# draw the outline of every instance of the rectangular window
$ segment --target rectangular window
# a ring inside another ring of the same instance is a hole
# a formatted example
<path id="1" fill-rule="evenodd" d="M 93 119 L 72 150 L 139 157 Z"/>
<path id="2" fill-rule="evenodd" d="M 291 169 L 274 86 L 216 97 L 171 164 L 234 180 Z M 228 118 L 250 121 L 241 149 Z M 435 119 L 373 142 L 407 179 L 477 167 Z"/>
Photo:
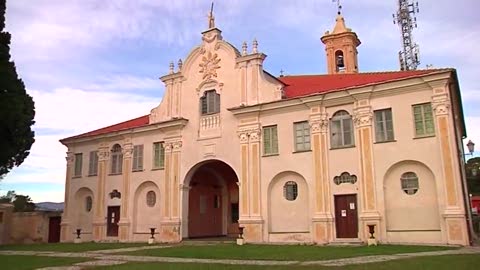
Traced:
<path id="1" fill-rule="evenodd" d="M 266 155 L 271 155 L 278 154 L 278 143 L 277 126 L 275 125 L 276 126 L 271 126 L 263 127 L 263 154 Z"/>
<path id="2" fill-rule="evenodd" d="M 310 142 L 310 129 L 308 121 L 304 121 L 302 122 L 294 123 L 294 135 L 295 151 L 307 151 L 311 149 Z"/>
<path id="3" fill-rule="evenodd" d="M 89 176 L 93 176 L 97 175 L 98 171 L 98 151 L 91 151 L 89 154 L 89 170 L 88 174 Z"/>
<path id="4" fill-rule="evenodd" d="M 413 105 L 414 122 L 415 128 L 415 133 L 416 137 L 430 136 L 435 134 L 433 115 L 431 103 L 427 103 L 423 104 Z"/>
<path id="5" fill-rule="evenodd" d="M 211 91 L 206 91 L 200 100 L 201 100 L 201 111 L 202 115 L 204 114 L 208 114 L 219 113 L 220 111 L 220 95 L 215 92 L 217 91 L 213 90 L 209 90 Z"/>
<path id="6" fill-rule="evenodd" d="M 133 154 L 132 167 L 132 171 L 142 171 L 143 169 L 143 145 L 135 145 L 133 148 Z"/>
<path id="7" fill-rule="evenodd" d="M 380 110 L 374 111 L 375 119 L 375 130 L 376 142 L 382 142 L 393 141 L 394 139 L 393 122 L 391 109 L 382 109 L 384 110 Z"/>
<path id="8" fill-rule="evenodd" d="M 82 173 L 82 164 L 83 160 L 82 153 L 76 153 L 74 157 L 74 175 L 72 176 L 77 177 L 81 177 Z"/>
<path id="9" fill-rule="evenodd" d="M 164 167 L 165 154 L 164 143 L 160 142 L 155 142 L 153 145 L 154 158 L 153 163 L 153 169 L 163 169 Z"/>

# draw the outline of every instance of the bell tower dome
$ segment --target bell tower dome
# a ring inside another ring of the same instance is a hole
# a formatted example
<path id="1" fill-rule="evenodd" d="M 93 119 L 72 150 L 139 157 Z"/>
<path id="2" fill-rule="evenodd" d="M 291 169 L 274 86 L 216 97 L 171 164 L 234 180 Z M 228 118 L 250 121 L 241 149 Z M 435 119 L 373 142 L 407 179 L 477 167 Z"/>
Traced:
<path id="1" fill-rule="evenodd" d="M 344 18 L 339 9 L 336 19 L 336 23 L 332 33 L 327 31 L 321 40 L 325 45 L 328 74 L 354 73 L 358 73 L 358 55 L 357 48 L 361 43 L 356 33 L 349 28 L 346 27 Z"/>

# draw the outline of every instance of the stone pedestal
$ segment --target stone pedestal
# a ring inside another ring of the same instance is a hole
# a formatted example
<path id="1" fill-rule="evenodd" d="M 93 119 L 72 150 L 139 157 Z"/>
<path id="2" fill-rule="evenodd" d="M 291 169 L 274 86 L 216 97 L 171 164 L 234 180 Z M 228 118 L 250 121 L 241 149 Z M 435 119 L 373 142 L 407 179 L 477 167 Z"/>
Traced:
<path id="1" fill-rule="evenodd" d="M 236 239 L 237 246 L 238 245 L 244 245 L 245 243 L 243 242 L 245 242 L 243 238 L 240 238 Z"/>
<path id="2" fill-rule="evenodd" d="M 241 220 L 240 219 L 239 224 L 240 227 L 244 227 L 243 234 L 244 243 L 260 243 L 264 242 L 263 235 L 263 227 L 264 223 L 263 220 Z"/>
<path id="3" fill-rule="evenodd" d="M 313 231 L 313 242 L 317 244 L 325 244 L 331 242 L 333 239 L 333 217 L 329 214 L 323 214 L 321 215 L 317 215 L 312 219 Z"/>
<path id="4" fill-rule="evenodd" d="M 173 221 L 163 221 L 161 222 L 161 226 L 159 232 L 159 241 L 163 243 L 177 243 L 181 241 L 181 236 L 180 232 L 181 222 L 179 221 L 175 221 L 171 220 Z"/>
<path id="5" fill-rule="evenodd" d="M 82 243 L 82 239 L 80 238 L 74 238 L 74 241 L 72 241 L 76 244 Z"/>
<path id="6" fill-rule="evenodd" d="M 130 224 L 129 220 L 125 219 L 123 221 L 121 218 L 118 224 L 119 226 L 119 241 L 122 242 L 128 242 L 129 238 L 129 234 Z"/>
<path id="7" fill-rule="evenodd" d="M 155 243 L 155 239 L 153 238 L 149 238 L 148 240 L 148 244 L 154 244 Z"/>
<path id="8" fill-rule="evenodd" d="M 377 246 L 377 240 L 375 239 L 368 239 L 367 243 L 368 245 L 369 246 L 373 246 L 371 245 Z"/>

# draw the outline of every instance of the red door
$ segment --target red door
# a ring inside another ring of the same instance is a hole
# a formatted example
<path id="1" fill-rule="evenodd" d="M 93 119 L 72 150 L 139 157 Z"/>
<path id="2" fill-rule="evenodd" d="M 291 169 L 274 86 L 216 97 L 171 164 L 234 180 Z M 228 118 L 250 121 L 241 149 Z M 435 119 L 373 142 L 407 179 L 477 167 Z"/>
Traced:
<path id="1" fill-rule="evenodd" d="M 341 195 L 335 196 L 335 218 L 337 238 L 358 238 L 358 227 L 357 204 L 356 194 L 351 195 Z"/>
<path id="2" fill-rule="evenodd" d="M 50 217 L 49 220 L 49 224 L 48 243 L 55 243 L 60 241 L 60 231 L 61 217 L 59 216 L 55 217 Z"/>
<path id="3" fill-rule="evenodd" d="M 218 236 L 222 235 L 222 205 L 221 188 L 204 185 L 197 185 L 190 190 L 189 195 L 189 237 L 199 237 Z"/>
<path id="4" fill-rule="evenodd" d="M 120 206 L 109 206 L 107 212 L 107 236 L 114 236 L 112 237 L 118 236 L 118 224 L 120 217 Z"/>

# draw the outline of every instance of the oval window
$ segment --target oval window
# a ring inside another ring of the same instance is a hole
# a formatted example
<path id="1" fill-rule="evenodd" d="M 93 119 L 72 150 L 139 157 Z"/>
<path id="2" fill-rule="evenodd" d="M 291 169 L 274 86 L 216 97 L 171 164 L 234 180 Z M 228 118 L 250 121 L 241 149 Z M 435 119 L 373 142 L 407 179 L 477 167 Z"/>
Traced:
<path id="1" fill-rule="evenodd" d="M 86 211 L 89 212 L 91 211 L 92 207 L 93 201 L 91 196 L 87 196 L 85 202 Z"/>
<path id="2" fill-rule="evenodd" d="M 298 188 L 296 183 L 292 181 L 289 181 L 285 183 L 284 188 L 284 196 L 286 200 L 292 201 L 296 199 L 298 195 Z"/>
<path id="3" fill-rule="evenodd" d="M 407 172 L 401 175 L 401 187 L 404 192 L 409 195 L 413 195 L 414 194 L 418 191 L 419 187 L 419 185 L 418 178 L 416 174 L 412 172 Z"/>
<path id="4" fill-rule="evenodd" d="M 147 206 L 152 207 L 156 204 L 156 195 L 154 191 L 149 191 L 148 193 L 147 191 L 146 200 Z"/>

